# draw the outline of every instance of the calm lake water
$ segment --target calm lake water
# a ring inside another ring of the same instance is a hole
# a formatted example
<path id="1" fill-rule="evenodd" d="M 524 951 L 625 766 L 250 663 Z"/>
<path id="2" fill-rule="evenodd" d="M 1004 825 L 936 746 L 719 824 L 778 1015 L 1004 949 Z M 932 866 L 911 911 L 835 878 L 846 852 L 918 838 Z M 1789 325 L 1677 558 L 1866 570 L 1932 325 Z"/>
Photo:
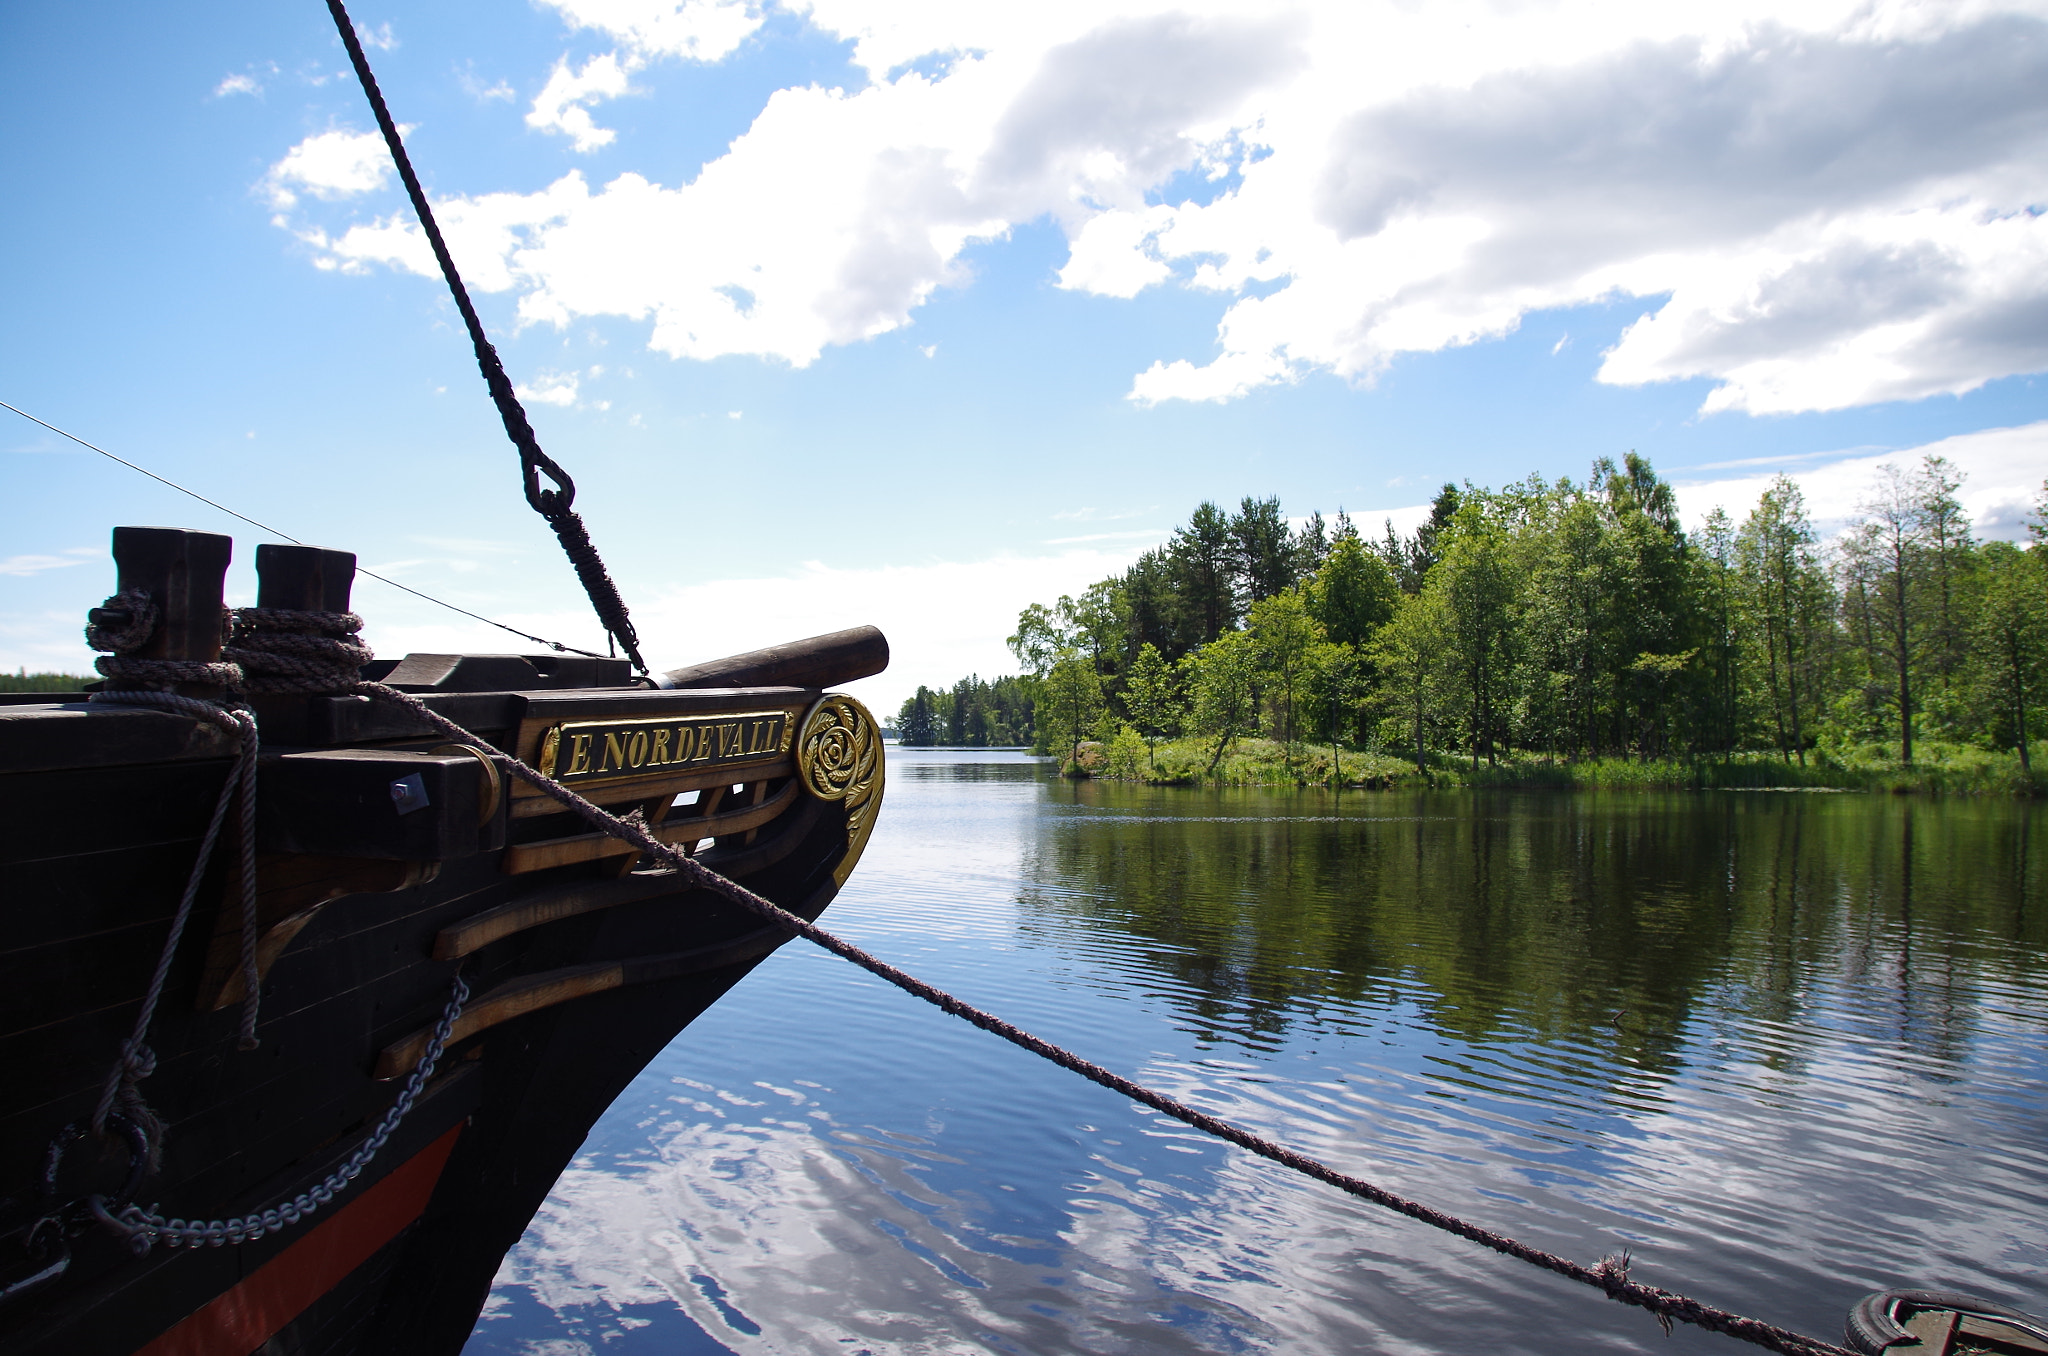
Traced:
<path id="1" fill-rule="evenodd" d="M 2048 1312 L 2048 810 L 2016 803 L 1796 794 L 1298 793 L 1075 786 L 1017 754 L 891 750 L 886 805 L 865 861 L 824 922 L 893 961 L 1088 1057 L 1410 1195 L 1585 1262 L 1628 1248 L 1640 1279 L 1833 1340 L 1856 1297 L 1892 1285 L 1951 1287 Z M 1668 1338 L 1640 1311 L 1302 1180 L 1033 1059 L 801 943 L 791 943 L 666 1050 L 605 1118 L 501 1272 L 468 1354 L 1087 1352 L 1685 1353 L 1755 1349 L 1685 1328 Z"/>

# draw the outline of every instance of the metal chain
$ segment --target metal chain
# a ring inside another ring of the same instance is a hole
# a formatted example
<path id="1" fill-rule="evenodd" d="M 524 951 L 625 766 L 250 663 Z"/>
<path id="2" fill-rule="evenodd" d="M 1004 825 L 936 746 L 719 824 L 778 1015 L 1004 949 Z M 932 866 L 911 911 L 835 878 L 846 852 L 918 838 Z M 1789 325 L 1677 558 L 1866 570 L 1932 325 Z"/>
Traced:
<path id="1" fill-rule="evenodd" d="M 315 1186 L 276 1206 L 229 1219 L 193 1220 L 165 1217 L 154 1208 L 131 1206 L 117 1214 L 107 1212 L 101 1197 L 91 1197 L 96 1217 L 109 1228 L 128 1237 L 131 1250 L 145 1255 L 156 1242 L 172 1247 L 229 1246 L 251 1242 L 298 1223 L 325 1207 L 367 1168 L 408 1115 L 431 1076 L 469 996 L 468 982 L 458 973 L 448 1004 L 400 1093 L 367 1140 L 344 1162 Z"/>

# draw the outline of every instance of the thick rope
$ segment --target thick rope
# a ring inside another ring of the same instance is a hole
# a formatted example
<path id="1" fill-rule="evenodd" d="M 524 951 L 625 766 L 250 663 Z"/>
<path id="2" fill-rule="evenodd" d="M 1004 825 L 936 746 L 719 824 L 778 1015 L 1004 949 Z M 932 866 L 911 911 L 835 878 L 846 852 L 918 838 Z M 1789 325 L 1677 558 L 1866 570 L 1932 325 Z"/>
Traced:
<path id="1" fill-rule="evenodd" d="M 132 587 L 106 599 L 90 616 L 84 634 L 89 647 L 106 653 L 94 662 L 96 669 L 107 681 L 109 691 L 171 691 L 177 684 L 201 684 L 225 687 L 235 685 L 243 676 L 233 663 L 139 658 L 127 652 L 142 647 L 155 631 L 160 613 L 147 591 Z"/>
<path id="2" fill-rule="evenodd" d="M 143 1099 L 138 1084 L 154 1072 L 156 1061 L 147 1039 L 172 964 L 231 803 L 240 792 L 244 907 L 244 977 L 249 979 L 253 970 L 254 840 L 254 787 L 258 738 L 253 714 L 161 690 L 94 693 L 91 700 L 100 704 L 147 706 L 192 716 L 216 724 L 237 740 L 240 749 L 213 811 L 129 1038 L 123 1041 L 90 1122 L 95 1131 L 104 1134 L 109 1115 L 117 1109 L 141 1127 L 149 1147 L 149 1163 L 153 1170 L 161 1159 L 164 1122 Z M 243 1048 L 252 1048 L 257 989 L 252 985 L 244 1005 L 242 1028 Z"/>
<path id="3" fill-rule="evenodd" d="M 654 838 L 642 824 L 614 816 L 432 710 L 417 697 L 379 684 L 362 682 L 353 691 L 400 705 L 452 738 L 472 746 L 594 826 L 660 860 L 693 885 L 717 893 L 946 1012 L 1128 1098 L 1285 1167 L 1374 1204 L 1602 1291 L 1611 1299 L 1648 1310 L 1667 1326 L 1674 1319 L 1791 1356 L 1855 1356 L 1844 1348 L 1629 1279 L 1630 1261 L 1626 1254 L 1588 1266 L 1526 1244 L 1402 1196 L 1134 1082 L 952 996 L 710 870 L 677 847 Z"/>
<path id="4" fill-rule="evenodd" d="M 490 344 L 444 239 L 342 0 L 328 0 L 328 7 L 410 199 L 468 331 L 478 364 L 511 442 L 519 450 L 525 499 L 552 527 L 603 625 L 625 650 L 637 672 L 648 672 L 625 604 L 578 515 L 572 509 L 575 487 L 569 475 L 543 451 L 494 347 Z M 539 478 L 543 472 L 557 489 L 543 489 Z"/>
<path id="5" fill-rule="evenodd" d="M 371 648 L 355 637 L 364 624 L 360 616 L 350 613 L 279 609 L 243 608 L 233 613 L 233 634 L 222 656 L 240 666 L 244 677 L 239 690 L 254 694 L 299 693 L 315 694 L 338 691 L 357 681 L 359 668 L 374 657 Z"/>

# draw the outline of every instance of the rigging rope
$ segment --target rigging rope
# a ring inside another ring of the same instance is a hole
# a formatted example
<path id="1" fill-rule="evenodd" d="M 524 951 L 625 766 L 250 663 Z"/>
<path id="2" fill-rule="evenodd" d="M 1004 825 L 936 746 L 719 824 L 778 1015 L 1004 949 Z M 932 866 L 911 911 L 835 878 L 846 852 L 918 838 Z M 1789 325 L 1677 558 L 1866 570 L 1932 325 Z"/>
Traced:
<path id="1" fill-rule="evenodd" d="M 608 634 L 623 647 L 637 672 L 649 671 L 638 650 L 638 638 L 625 605 L 579 515 L 572 509 L 576 486 L 568 474 L 542 450 L 498 354 L 488 338 L 458 272 L 342 0 L 327 0 L 327 4 L 414 208 L 467 329 L 481 371 L 507 433 L 520 454 L 524 494 L 528 502 L 552 527 Z M 556 486 L 553 490 L 541 487 L 542 473 Z"/>
<path id="2" fill-rule="evenodd" d="M 4 401 L 0 401 L 0 409 L 6 409 L 64 438 L 230 516 L 295 545 L 306 545 L 300 539 L 252 518 L 105 449 Z M 593 652 L 527 633 L 506 624 L 473 612 L 358 565 L 356 573 L 413 595 L 423 600 L 561 653 L 567 653 L 596 658 L 604 657 Z"/>
<path id="3" fill-rule="evenodd" d="M 605 833 L 636 846 L 700 888 L 712 891 L 875 975 L 907 993 L 1110 1090 L 1268 1160 L 1394 1212 L 1602 1291 L 1611 1299 L 1650 1311 L 1667 1329 L 1674 1319 L 1790 1356 L 1855 1356 L 1847 1349 L 1630 1279 L 1630 1258 L 1624 1253 L 1589 1266 L 1532 1246 L 1398 1194 L 1130 1080 L 947 993 L 709 869 L 676 846 L 657 840 L 641 823 L 608 812 L 429 708 L 419 697 L 378 683 L 357 683 L 351 691 L 399 705 L 452 738 L 469 745 Z"/>

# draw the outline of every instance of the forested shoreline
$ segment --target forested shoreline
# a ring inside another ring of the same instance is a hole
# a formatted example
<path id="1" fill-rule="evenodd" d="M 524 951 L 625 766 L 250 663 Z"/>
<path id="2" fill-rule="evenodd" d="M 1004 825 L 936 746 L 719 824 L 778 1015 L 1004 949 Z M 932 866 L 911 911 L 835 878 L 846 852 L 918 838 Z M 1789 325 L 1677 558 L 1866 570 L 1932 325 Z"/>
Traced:
<path id="1" fill-rule="evenodd" d="M 1343 513 L 1290 526 L 1277 498 L 1243 500 L 1234 514 L 1205 501 L 1163 546 L 1081 594 L 1025 609 L 1009 642 L 1025 673 L 916 691 L 897 718 L 903 743 L 1026 744 L 1060 756 L 1070 772 L 1175 782 L 1244 779 L 1248 764 L 1269 765 L 1254 780 L 1385 782 L 1406 771 L 1488 782 L 1583 783 L 1591 767 L 1637 782 L 1648 765 L 1677 769 L 1666 781 L 1876 785 L 1841 772 L 1918 770 L 1920 783 L 2041 790 L 2032 743 L 2044 735 L 2038 691 L 2048 674 L 2048 485 L 2034 507 L 2028 545 L 1973 541 L 1955 467 L 1939 457 L 1879 469 L 1849 530 L 1826 542 L 1815 531 L 1797 483 L 1780 475 L 1739 524 L 1719 509 L 1693 534 L 1681 528 L 1673 491 L 1643 457 L 1596 461 L 1586 480 L 1530 478 L 1496 489 L 1446 484 L 1416 531 L 1365 536 Z"/>

